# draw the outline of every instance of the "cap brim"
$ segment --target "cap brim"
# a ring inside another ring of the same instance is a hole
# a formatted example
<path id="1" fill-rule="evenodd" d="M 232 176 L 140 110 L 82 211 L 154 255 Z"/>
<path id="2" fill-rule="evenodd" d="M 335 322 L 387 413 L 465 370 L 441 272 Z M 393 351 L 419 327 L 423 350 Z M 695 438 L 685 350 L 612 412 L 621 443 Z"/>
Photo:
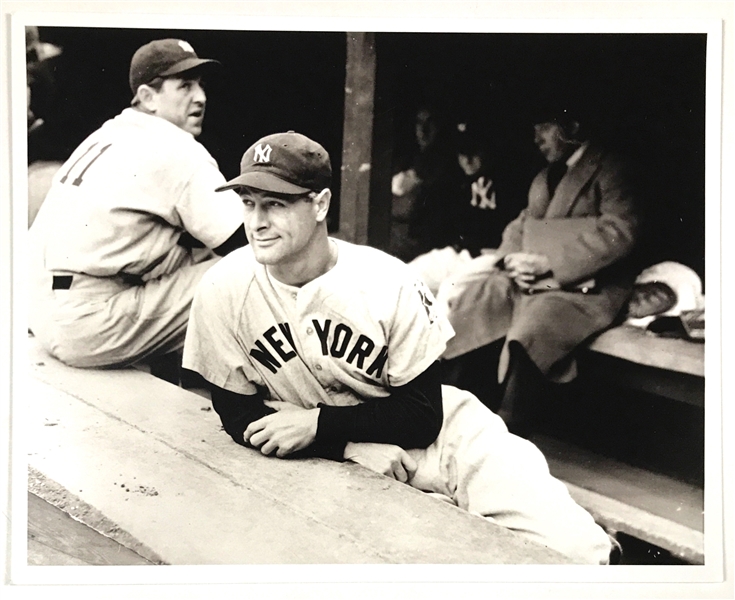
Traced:
<path id="1" fill-rule="evenodd" d="M 290 183 L 270 173 L 264 172 L 252 171 L 241 175 L 229 181 L 223 186 L 216 188 L 217 192 L 245 187 L 282 194 L 303 194 L 312 190 Z"/>
<path id="2" fill-rule="evenodd" d="M 202 59 L 193 57 L 185 59 L 174 65 L 165 71 L 159 74 L 161 76 L 170 76 L 188 71 L 206 64 L 214 66 L 215 65 L 222 66 L 219 61 L 212 59 Z"/>

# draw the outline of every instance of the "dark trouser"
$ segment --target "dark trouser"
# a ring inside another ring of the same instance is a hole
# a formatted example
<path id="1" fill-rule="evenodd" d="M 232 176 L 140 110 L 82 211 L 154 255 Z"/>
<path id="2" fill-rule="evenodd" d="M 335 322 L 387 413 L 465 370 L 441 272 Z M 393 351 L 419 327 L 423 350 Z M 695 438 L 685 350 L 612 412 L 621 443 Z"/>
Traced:
<path id="1" fill-rule="evenodd" d="M 475 395 L 489 408 L 501 416 L 511 432 L 522 437 L 529 437 L 544 419 L 544 415 L 549 400 L 556 386 L 549 382 L 530 358 L 520 343 L 516 341 L 509 342 L 510 363 L 503 384 L 497 383 L 498 362 L 505 338 L 504 338 L 444 363 L 445 370 L 444 383 L 467 390 Z"/>
<path id="2" fill-rule="evenodd" d="M 502 388 L 498 382 L 497 374 L 499 357 L 504 343 L 504 338 L 496 341 L 455 358 L 443 361 L 444 371 L 443 383 L 469 391 L 491 410 L 497 413 L 502 401 Z"/>
<path id="3" fill-rule="evenodd" d="M 540 371 L 521 344 L 512 340 L 509 344 L 510 361 L 504 384 L 501 406 L 497 412 L 502 417 L 511 433 L 527 438 L 536 431 L 544 419 L 544 411 L 548 408 L 547 404 L 552 392 L 552 385 Z"/>

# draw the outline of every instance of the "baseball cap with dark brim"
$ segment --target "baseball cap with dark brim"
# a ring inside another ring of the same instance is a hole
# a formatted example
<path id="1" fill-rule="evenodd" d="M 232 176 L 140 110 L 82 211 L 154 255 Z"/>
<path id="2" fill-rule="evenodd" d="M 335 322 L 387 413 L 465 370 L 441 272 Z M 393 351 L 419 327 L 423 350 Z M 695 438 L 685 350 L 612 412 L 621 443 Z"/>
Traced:
<path id="1" fill-rule="evenodd" d="M 192 70 L 203 65 L 211 65 L 216 66 L 221 64 L 220 62 L 214 59 L 189 58 L 182 61 L 172 66 L 172 67 L 161 73 L 158 75 L 163 77 L 170 76 Z"/>
<path id="2" fill-rule="evenodd" d="M 326 150 L 318 143 L 299 133 L 291 131 L 284 133 L 272 134 L 259 140 L 244 152 L 240 167 L 241 174 L 215 190 L 219 192 L 232 189 L 249 188 L 289 195 L 301 194 L 330 187 L 332 174 L 329 156 Z"/>
<path id="3" fill-rule="evenodd" d="M 149 83 L 157 77 L 166 77 L 180 74 L 205 65 L 213 66 L 217 65 L 222 66 L 218 60 L 199 58 L 189 43 L 183 40 L 173 39 L 153 40 L 139 48 L 135 53 L 131 61 L 129 76 L 129 84 L 134 95 L 140 86 Z"/>

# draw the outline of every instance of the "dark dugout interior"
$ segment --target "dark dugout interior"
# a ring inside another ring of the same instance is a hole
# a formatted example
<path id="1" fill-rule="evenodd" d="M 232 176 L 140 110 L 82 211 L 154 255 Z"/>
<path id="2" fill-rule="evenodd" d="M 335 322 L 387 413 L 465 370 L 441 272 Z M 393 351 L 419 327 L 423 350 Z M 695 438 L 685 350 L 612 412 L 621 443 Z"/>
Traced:
<path id="1" fill-rule="evenodd" d="M 410 150 L 415 110 L 426 102 L 443 110 L 450 124 L 470 119 L 498 138 L 518 172 L 529 178 L 543 165 L 534 147 L 530 112 L 534 104 L 549 97 L 573 98 L 599 139 L 630 156 L 641 175 L 640 193 L 649 214 L 645 253 L 647 263 L 673 259 L 694 268 L 704 280 L 704 164 L 706 34 L 637 34 L 397 33 L 376 34 L 377 69 L 387 95 L 394 125 L 394 156 Z M 242 151 L 265 134 L 292 129 L 319 140 L 332 155 L 337 198 L 339 191 L 343 132 L 346 37 L 342 32 L 270 32 L 41 27 L 41 40 L 62 46 L 64 52 L 46 65 L 46 75 L 37 78 L 33 91 L 33 109 L 47 124 L 29 140 L 29 159 L 63 160 L 89 133 L 130 104 L 131 93 L 126 82 L 130 58 L 139 46 L 156 38 L 177 37 L 190 41 L 200 56 L 219 59 L 225 68 L 208 83 L 208 105 L 202 142 L 214 156 L 226 178 L 236 176 Z"/>
<path id="2" fill-rule="evenodd" d="M 440 111 L 454 122 L 474 122 L 486 133 L 497 138 L 507 153 L 506 163 L 514 164 L 528 182 L 545 163 L 533 144 L 533 114 L 548 101 L 567 104 L 581 115 L 597 140 L 628 156 L 637 171 L 641 202 L 648 215 L 642 258 L 648 265 L 662 260 L 676 260 L 693 268 L 704 281 L 704 251 L 705 89 L 706 35 L 694 34 L 471 34 L 383 34 L 378 37 L 378 68 L 386 69 L 396 107 L 396 152 L 410 139 L 415 109 L 426 104 Z"/>

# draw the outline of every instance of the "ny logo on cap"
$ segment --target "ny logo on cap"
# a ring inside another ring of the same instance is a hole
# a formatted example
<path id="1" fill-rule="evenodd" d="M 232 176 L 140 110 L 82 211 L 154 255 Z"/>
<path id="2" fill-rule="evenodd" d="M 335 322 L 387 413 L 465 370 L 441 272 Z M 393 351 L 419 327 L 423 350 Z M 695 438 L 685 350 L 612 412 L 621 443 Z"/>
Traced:
<path id="1" fill-rule="evenodd" d="M 187 42 L 179 39 L 178 44 L 185 52 L 191 53 L 195 53 L 193 47 Z"/>
<path id="2" fill-rule="evenodd" d="M 271 146 L 267 143 L 264 148 L 262 144 L 258 144 L 254 150 L 254 161 L 261 163 L 266 163 L 270 161 L 270 157 L 272 150 Z"/>

